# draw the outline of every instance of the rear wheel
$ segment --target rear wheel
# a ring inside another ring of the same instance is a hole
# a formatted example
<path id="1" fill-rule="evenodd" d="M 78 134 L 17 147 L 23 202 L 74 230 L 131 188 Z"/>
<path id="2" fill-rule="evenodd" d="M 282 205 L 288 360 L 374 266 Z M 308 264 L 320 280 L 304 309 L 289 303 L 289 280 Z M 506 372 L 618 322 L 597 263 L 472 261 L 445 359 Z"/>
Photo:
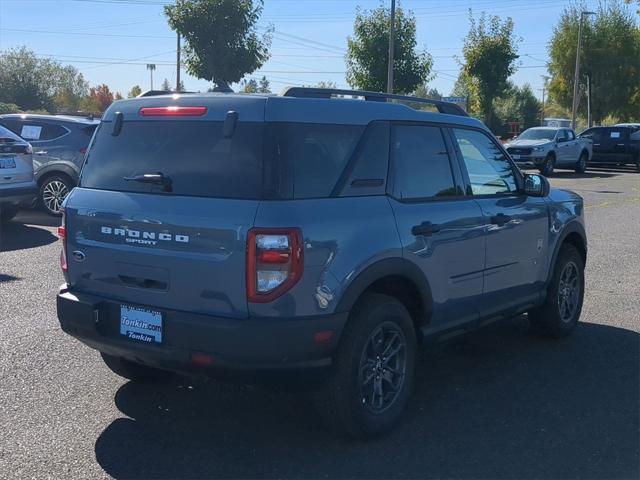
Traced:
<path id="1" fill-rule="evenodd" d="M 636 156 L 635 163 L 636 172 L 639 172 L 640 174 L 640 154 L 639 154 Z"/>
<path id="2" fill-rule="evenodd" d="M 101 352 L 102 359 L 106 365 L 111 371 L 120 376 L 133 381 L 144 382 L 148 382 L 159 381 L 170 377 L 172 374 L 171 372 L 132 362 L 128 360 L 110 355 Z"/>
<path id="3" fill-rule="evenodd" d="M 412 320 L 404 305 L 392 297 L 380 294 L 366 294 L 360 301 L 344 331 L 335 359 L 334 371 L 316 397 L 318 409 L 334 430 L 352 437 L 361 438 L 384 433 L 396 425 L 408 401 L 412 387 L 416 348 L 416 336 Z"/>
<path id="4" fill-rule="evenodd" d="M 554 153 L 550 153 L 546 156 L 545 160 L 540 169 L 540 173 L 546 177 L 552 176 L 554 170 L 556 161 Z"/>
<path id="5" fill-rule="evenodd" d="M 582 152 L 576 165 L 575 170 L 576 173 L 585 173 L 585 172 L 587 168 L 588 160 L 588 156 L 587 152 Z"/>
<path id="6" fill-rule="evenodd" d="M 13 219 L 17 214 L 18 213 L 18 209 L 14 207 L 0 207 L 0 222 L 2 223 L 6 223 Z"/>
<path id="7" fill-rule="evenodd" d="M 74 186 L 72 182 L 66 175 L 56 174 L 48 177 L 41 183 L 39 191 L 39 203 L 44 211 L 51 215 L 57 216 L 61 214 L 60 208 L 64 200 Z"/>
<path id="8" fill-rule="evenodd" d="M 546 336 L 558 338 L 569 335 L 577 325 L 581 312 L 584 293 L 584 261 L 574 245 L 566 244 L 561 246 L 555 266 L 553 275 L 547 291 L 547 296 L 544 304 L 528 313 L 529 320 L 533 328 L 540 333 Z"/>

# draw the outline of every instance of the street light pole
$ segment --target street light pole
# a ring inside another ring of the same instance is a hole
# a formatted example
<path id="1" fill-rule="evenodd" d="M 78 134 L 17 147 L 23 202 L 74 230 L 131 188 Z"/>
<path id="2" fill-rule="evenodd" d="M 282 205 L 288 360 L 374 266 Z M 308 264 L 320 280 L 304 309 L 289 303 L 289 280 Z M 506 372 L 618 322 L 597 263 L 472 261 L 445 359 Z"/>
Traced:
<path id="1" fill-rule="evenodd" d="M 549 77 L 545 75 L 542 75 L 543 82 L 542 95 L 542 100 L 541 117 L 541 121 L 540 125 L 544 127 L 545 109 L 545 95 L 547 87 L 547 83 L 549 79 Z"/>
<path id="2" fill-rule="evenodd" d="M 177 33 L 177 48 L 176 69 L 176 86 L 175 90 L 176 92 L 180 92 L 180 80 L 181 56 L 180 37 L 180 33 Z"/>
<path id="3" fill-rule="evenodd" d="M 153 72 L 156 68 L 156 65 L 154 64 L 147 64 L 146 68 L 150 71 L 150 90 L 153 90 Z"/>
<path id="4" fill-rule="evenodd" d="M 580 15 L 577 46 L 576 53 L 576 58 L 574 78 L 573 98 L 572 107 L 572 127 L 575 131 L 576 125 L 576 120 L 579 101 L 579 83 L 580 61 L 580 57 L 582 38 L 582 29 L 585 15 L 595 15 L 595 12 L 586 11 L 582 11 Z"/>
<path id="5" fill-rule="evenodd" d="M 395 18 L 396 0 L 392 0 L 391 3 L 390 31 L 389 40 L 388 66 L 387 85 L 387 93 L 393 93 L 394 69 L 393 70 L 394 58 L 394 48 L 395 26 Z"/>

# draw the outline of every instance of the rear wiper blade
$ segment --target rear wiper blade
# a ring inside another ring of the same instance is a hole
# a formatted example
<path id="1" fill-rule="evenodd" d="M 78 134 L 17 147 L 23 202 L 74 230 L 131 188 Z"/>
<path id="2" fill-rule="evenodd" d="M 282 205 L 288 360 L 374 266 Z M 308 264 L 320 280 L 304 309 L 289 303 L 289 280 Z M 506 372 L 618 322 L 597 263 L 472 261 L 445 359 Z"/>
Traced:
<path id="1" fill-rule="evenodd" d="M 161 185 L 164 187 L 163 191 L 168 192 L 172 192 L 172 181 L 170 177 L 166 176 L 161 172 L 156 173 L 151 173 L 131 176 L 122 178 L 126 181 L 134 181 L 142 183 L 148 183 L 152 184 Z"/>

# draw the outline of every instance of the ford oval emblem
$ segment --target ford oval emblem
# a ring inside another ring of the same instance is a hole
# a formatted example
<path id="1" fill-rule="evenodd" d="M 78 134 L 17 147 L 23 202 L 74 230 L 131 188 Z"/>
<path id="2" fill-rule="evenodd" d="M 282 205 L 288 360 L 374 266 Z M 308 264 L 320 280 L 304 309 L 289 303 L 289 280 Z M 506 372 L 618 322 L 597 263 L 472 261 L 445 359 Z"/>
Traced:
<path id="1" fill-rule="evenodd" d="M 78 262 L 80 262 L 84 261 L 86 257 L 84 253 L 81 251 L 77 250 L 71 253 L 74 259 Z"/>

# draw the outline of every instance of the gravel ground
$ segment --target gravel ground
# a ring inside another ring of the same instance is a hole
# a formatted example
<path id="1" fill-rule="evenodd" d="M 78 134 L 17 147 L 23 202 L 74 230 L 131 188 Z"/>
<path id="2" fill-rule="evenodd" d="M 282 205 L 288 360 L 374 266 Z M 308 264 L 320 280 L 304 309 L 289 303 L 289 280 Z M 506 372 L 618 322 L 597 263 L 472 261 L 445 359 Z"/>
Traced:
<path id="1" fill-rule="evenodd" d="M 435 347 L 420 355 L 416 390 L 402 425 L 390 435 L 364 444 L 333 438 L 302 396 L 269 392 L 239 384 L 223 384 L 212 380 L 180 378 L 161 386 L 139 386 L 113 375 L 102 363 L 97 353 L 60 332 L 55 311 L 55 294 L 62 281 L 57 259 L 59 248 L 54 234 L 56 221 L 28 211 L 0 232 L 0 478 L 192 478 L 199 477 L 394 478 L 638 478 L 640 474 L 640 304 L 640 175 L 631 172 L 594 170 L 582 175 L 559 172 L 552 180 L 553 186 L 575 190 L 585 198 L 589 240 L 586 296 L 581 325 L 569 339 L 547 342 L 528 334 L 525 318 L 509 320 Z"/>

